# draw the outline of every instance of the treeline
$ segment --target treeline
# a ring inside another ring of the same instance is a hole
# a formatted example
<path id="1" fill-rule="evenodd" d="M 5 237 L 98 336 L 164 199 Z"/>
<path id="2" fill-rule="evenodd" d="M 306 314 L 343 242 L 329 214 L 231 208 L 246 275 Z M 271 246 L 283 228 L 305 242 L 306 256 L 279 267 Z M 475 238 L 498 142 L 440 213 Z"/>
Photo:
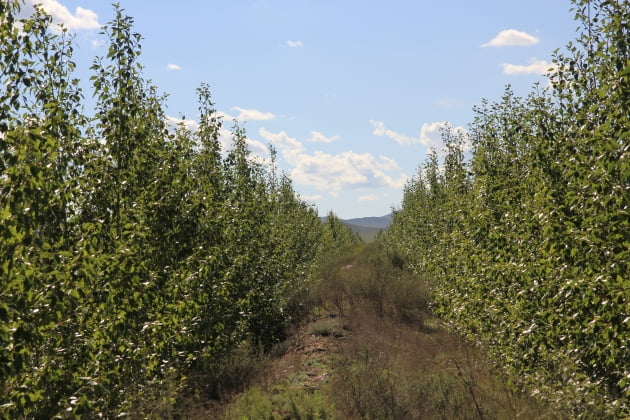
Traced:
<path id="1" fill-rule="evenodd" d="M 476 117 L 465 134 L 448 128 L 442 133 L 446 146 L 442 156 L 434 151 L 406 187 L 401 210 L 395 212 L 393 223 L 384 239 L 392 252 L 413 270 L 430 275 L 435 281 L 436 310 L 472 339 L 478 339 L 492 350 L 500 367 L 508 370 L 515 386 L 549 401 L 575 416 L 596 418 L 630 415 L 630 216 L 630 3 L 626 0 L 600 1 L 573 0 L 574 10 L 581 27 L 577 41 L 555 55 L 548 87 L 538 87 L 526 98 L 516 97 L 508 88 L 500 101 L 486 102 L 475 108 Z"/>
<path id="2" fill-rule="evenodd" d="M 0 418 L 25 418 L 114 417 L 126 414 L 141 418 L 150 405 L 175 404 L 185 386 L 195 386 L 191 375 L 218 370 L 235 347 L 267 348 L 281 339 L 286 325 L 301 315 L 303 297 L 316 264 L 355 240 L 332 213 L 327 224 L 321 222 L 314 208 L 297 197 L 287 176 L 278 173 L 273 149 L 271 165 L 257 163 L 248 150 L 244 131 L 234 123 L 232 149 L 223 155 L 219 140 L 222 121 L 217 117 L 207 85 L 198 89 L 200 120 L 194 132 L 181 125 L 175 130 L 167 129 L 163 107 L 164 97 L 142 76 L 140 36 L 132 31 L 133 21 L 116 6 L 116 17 L 103 29 L 110 41 L 107 56 L 94 60 L 92 81 L 96 116 L 88 119 L 83 111 L 83 94 L 73 73 L 73 38 L 64 31 L 51 30 L 51 19 L 39 9 L 30 18 L 18 19 L 20 1 L 2 1 L 0 11 Z"/>

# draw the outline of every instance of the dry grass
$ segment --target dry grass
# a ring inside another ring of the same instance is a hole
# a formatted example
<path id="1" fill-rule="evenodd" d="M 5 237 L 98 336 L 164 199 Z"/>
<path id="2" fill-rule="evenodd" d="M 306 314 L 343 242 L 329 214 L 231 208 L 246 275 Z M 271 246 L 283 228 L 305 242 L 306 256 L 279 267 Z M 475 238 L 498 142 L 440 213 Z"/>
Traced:
<path id="1" fill-rule="evenodd" d="M 513 392 L 496 372 L 480 350 L 464 342 L 450 332 L 429 310 L 430 288 L 426 280 L 411 275 L 373 243 L 329 267 L 315 293 L 321 293 L 321 300 L 342 316 L 351 333 L 339 348 L 333 368 L 330 398 L 340 410 L 340 418 L 355 419 L 416 419 L 420 418 L 481 419 L 560 418 L 535 401 Z"/>
<path id="2" fill-rule="evenodd" d="M 480 351 L 464 343 L 444 328 L 420 329 L 384 318 L 370 312 L 355 312 L 349 322 L 354 335 L 341 347 L 333 367 L 334 372 L 331 395 L 337 407 L 343 407 L 342 418 L 353 419 L 417 419 L 421 418 L 466 419 L 476 419 L 559 418 L 534 401 L 516 394 L 502 381 Z"/>
<path id="3" fill-rule="evenodd" d="M 199 399 L 196 407 L 180 418 L 273 419 L 549 419 L 563 418 L 536 402 L 510 389 L 487 360 L 481 350 L 462 341 L 431 315 L 429 308 L 430 296 L 428 283 L 403 271 L 400 266 L 373 242 L 333 262 L 322 270 L 321 280 L 312 289 L 308 305 L 312 313 L 302 326 L 293 331 L 292 338 L 263 360 L 237 356 L 233 367 L 226 366 L 222 372 L 229 377 L 222 380 L 234 390 L 243 392 L 224 396 L 224 402 L 211 408 Z M 249 367 L 258 373 L 253 375 L 243 375 Z"/>
<path id="4" fill-rule="evenodd" d="M 358 308 L 367 308 L 382 317 L 388 317 L 407 324 L 423 325 L 423 318 L 426 313 L 430 299 L 427 283 L 395 266 L 390 259 L 379 247 L 378 243 L 370 243 L 359 248 L 339 260 L 333 261 L 324 268 L 320 280 L 313 289 L 311 296 L 312 304 L 332 308 L 339 316 L 348 316 Z"/>

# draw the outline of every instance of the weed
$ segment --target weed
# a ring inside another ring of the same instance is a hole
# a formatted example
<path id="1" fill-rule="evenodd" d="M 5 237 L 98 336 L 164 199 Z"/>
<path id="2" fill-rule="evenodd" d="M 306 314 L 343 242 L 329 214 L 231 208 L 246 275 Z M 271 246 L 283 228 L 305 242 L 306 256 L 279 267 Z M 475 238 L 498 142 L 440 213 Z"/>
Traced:
<path id="1" fill-rule="evenodd" d="M 298 388 L 282 385 L 268 389 L 258 386 L 250 388 L 232 403 L 226 410 L 223 418 L 227 420 L 236 419 L 261 419 L 265 420 L 286 419 L 321 420 L 334 418 L 332 409 L 320 391 L 305 393 Z"/>
<path id="2" fill-rule="evenodd" d="M 407 419 L 430 418 L 455 419 L 524 418 L 557 418 L 544 407 L 524 396 L 514 394 L 485 360 L 482 354 L 443 330 L 434 330 L 428 333 L 406 325 L 397 325 L 376 316 L 364 316 L 353 319 L 353 328 L 359 329 L 343 348 L 333 364 L 334 373 L 330 387 L 336 391 L 330 395 L 336 405 L 343 408 L 343 417 L 348 418 L 377 419 Z M 361 322 L 363 326 L 356 325 L 357 320 Z"/>
<path id="3" fill-rule="evenodd" d="M 315 322 L 309 327 L 308 332 L 309 334 L 327 337 L 331 336 L 336 338 L 345 337 L 348 333 L 349 327 L 343 322 L 341 318 L 335 317 L 330 317 Z"/>
<path id="4" fill-rule="evenodd" d="M 329 304 L 342 317 L 350 316 L 350 313 L 358 308 L 368 307 L 380 317 L 389 317 L 401 322 L 423 327 L 430 298 L 429 289 L 425 280 L 401 269 L 392 259 L 387 256 L 378 243 L 369 243 L 340 259 L 332 262 L 323 269 L 319 283 L 313 288 L 311 300 L 322 305 Z"/>
<path id="5" fill-rule="evenodd" d="M 329 264 L 323 271 L 319 283 L 311 289 L 309 323 L 301 328 L 302 334 L 278 346 L 273 353 L 285 360 L 274 369 L 259 369 L 258 379 L 218 413 L 225 419 L 416 419 L 421 418 L 454 419 L 473 419 L 560 418 L 530 399 L 513 391 L 486 360 L 483 352 L 452 334 L 429 310 L 430 292 L 426 282 L 396 266 L 377 244 L 369 244 Z M 233 367 L 225 371 L 237 381 L 241 377 L 239 368 Z M 236 354 L 236 365 L 247 366 Z"/>

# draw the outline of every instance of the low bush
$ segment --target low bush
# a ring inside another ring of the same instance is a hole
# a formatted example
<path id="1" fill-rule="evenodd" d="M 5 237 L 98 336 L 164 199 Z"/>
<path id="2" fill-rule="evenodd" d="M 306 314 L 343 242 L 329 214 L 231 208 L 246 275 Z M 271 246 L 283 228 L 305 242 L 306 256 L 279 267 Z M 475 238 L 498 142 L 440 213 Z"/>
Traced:
<path id="1" fill-rule="evenodd" d="M 408 419 L 431 418 L 455 419 L 520 418 L 554 419 L 562 417 L 527 397 L 514 393 L 489 364 L 481 353 L 470 348 L 444 331 L 423 332 L 408 326 L 392 323 L 377 317 L 370 320 L 366 317 L 360 321 L 371 334 L 357 333 L 343 349 L 333 364 L 332 390 L 331 397 L 336 406 L 341 408 L 341 417 L 351 419 Z M 354 323 L 359 321 L 354 319 L 353 328 L 362 329 Z"/>
<path id="2" fill-rule="evenodd" d="M 257 386 L 251 388 L 238 399 L 224 414 L 224 420 L 254 419 L 275 420 L 293 419 L 298 420 L 322 420 L 335 418 L 331 415 L 333 411 L 321 392 L 305 393 L 297 389 L 278 386 L 268 390 Z"/>
<path id="3" fill-rule="evenodd" d="M 386 317 L 422 327 L 424 318 L 429 309 L 430 293 L 427 283 L 420 277 L 402 269 L 395 260 L 386 254 L 378 241 L 356 247 L 352 252 L 327 264 L 322 270 L 319 281 L 312 290 L 311 301 L 320 304 L 326 302 L 341 316 L 347 316 L 358 308 L 368 307 L 381 317 Z"/>

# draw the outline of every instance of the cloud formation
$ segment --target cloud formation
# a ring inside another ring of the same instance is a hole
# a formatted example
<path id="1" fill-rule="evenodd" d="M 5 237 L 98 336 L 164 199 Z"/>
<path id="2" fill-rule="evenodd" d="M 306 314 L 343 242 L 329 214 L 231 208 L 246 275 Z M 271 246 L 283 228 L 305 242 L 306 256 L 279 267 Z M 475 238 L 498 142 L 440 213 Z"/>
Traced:
<path id="1" fill-rule="evenodd" d="M 286 42 L 287 45 L 292 48 L 298 48 L 303 46 L 303 42 L 298 40 L 296 41 L 295 41 L 290 40 Z"/>
<path id="2" fill-rule="evenodd" d="M 258 110 L 252 109 L 246 109 L 236 106 L 231 109 L 238 111 L 239 115 L 235 118 L 242 121 L 248 120 L 257 121 L 272 120 L 276 118 L 275 114 L 268 112 L 262 112 Z"/>
<path id="3" fill-rule="evenodd" d="M 381 169 L 388 171 L 400 170 L 400 168 L 398 164 L 394 160 L 383 155 L 379 155 L 379 158 L 381 162 Z"/>
<path id="4" fill-rule="evenodd" d="M 250 160 L 258 163 L 265 164 L 269 163 L 268 157 L 268 149 L 267 145 L 257 140 L 252 139 L 246 136 L 245 141 L 251 154 L 250 155 Z M 219 136 L 218 140 L 220 144 L 221 150 L 225 154 L 233 148 L 233 134 L 231 130 L 222 127 L 219 132 Z"/>
<path id="5" fill-rule="evenodd" d="M 430 123 L 423 123 L 420 134 L 419 139 L 419 143 L 427 147 L 431 147 L 436 148 L 443 143 L 442 140 L 442 131 L 446 125 L 444 122 L 434 122 Z"/>
<path id="6" fill-rule="evenodd" d="M 167 70 L 173 71 L 177 71 L 181 70 L 181 66 L 178 65 L 173 63 L 169 63 L 167 66 Z"/>
<path id="7" fill-rule="evenodd" d="M 170 116 L 166 116 L 165 121 L 169 130 L 173 131 L 177 128 L 182 125 L 187 129 L 194 132 L 199 128 L 199 124 L 196 120 L 179 118 Z M 251 152 L 254 159 L 260 162 L 266 162 L 265 157 L 268 153 L 268 149 L 267 145 L 257 140 L 246 137 L 246 142 Z M 233 136 L 231 130 L 224 128 L 220 128 L 218 140 L 221 148 L 221 151 L 225 153 L 231 149 L 233 144 Z"/>
<path id="8" fill-rule="evenodd" d="M 284 131 L 277 133 L 268 132 L 263 126 L 258 130 L 258 134 L 281 151 L 286 160 L 290 163 L 294 163 L 299 159 L 299 155 L 304 151 L 303 145 L 296 139 L 290 136 Z"/>
<path id="9" fill-rule="evenodd" d="M 519 31 L 514 29 L 502 30 L 495 38 L 480 46 L 485 47 L 495 47 L 518 46 L 528 46 L 537 44 L 540 40 L 538 38 L 525 32 Z"/>
<path id="10" fill-rule="evenodd" d="M 311 155 L 303 153 L 299 154 L 294 162 L 295 166 L 291 173 L 292 178 L 298 183 L 310 185 L 321 191 L 338 192 L 344 189 L 385 187 L 402 188 L 408 178 L 403 174 L 396 178 L 385 173 L 389 167 L 389 163 L 376 158 L 368 153 L 361 154 L 348 151 L 334 155 L 318 151 Z"/>
<path id="11" fill-rule="evenodd" d="M 446 122 L 439 122 L 425 123 L 422 125 L 420 133 L 418 137 L 409 136 L 386 128 L 384 122 L 371 120 L 370 122 L 374 127 L 373 135 L 384 136 L 392 139 L 404 146 L 416 144 L 420 144 L 428 148 L 433 147 L 437 149 L 441 147 L 442 143 L 442 131 L 446 126 Z M 465 131 L 464 127 L 453 127 L 453 131 Z"/>
<path id="12" fill-rule="evenodd" d="M 249 149 L 252 153 L 260 156 L 267 155 L 269 151 L 268 147 L 266 144 L 248 137 L 245 139 Z"/>
<path id="13" fill-rule="evenodd" d="M 186 119 L 182 119 L 175 117 L 170 116 L 166 116 L 165 121 L 169 129 L 173 130 L 182 125 L 187 129 L 193 131 L 197 130 L 198 126 L 197 121 L 193 120 Z"/>
<path id="14" fill-rule="evenodd" d="M 93 10 L 84 8 L 80 6 L 76 7 L 74 14 L 69 11 L 67 7 L 63 5 L 56 0 L 29 0 L 29 3 L 33 5 L 40 3 L 45 11 L 52 16 L 54 24 L 62 24 L 69 30 L 80 30 L 97 29 L 102 26 L 98 21 L 98 16 Z"/>
<path id="15" fill-rule="evenodd" d="M 92 40 L 91 39 L 90 44 L 93 49 L 101 48 L 100 47 L 104 46 L 106 42 L 103 40 Z"/>
<path id="16" fill-rule="evenodd" d="M 308 141 L 310 142 L 323 143 L 330 143 L 339 140 L 340 136 L 336 136 L 328 137 L 323 134 L 323 133 L 316 131 L 311 131 L 311 136 Z"/>
<path id="17" fill-rule="evenodd" d="M 368 153 L 358 153 L 347 151 L 337 154 L 331 154 L 319 151 L 309 154 L 298 140 L 289 136 L 286 132 L 272 133 L 261 127 L 258 134 L 277 147 L 284 160 L 294 168 L 289 172 L 292 179 L 297 183 L 312 186 L 318 190 L 328 192 L 333 195 L 345 189 L 390 187 L 395 188 L 402 188 L 408 179 L 405 174 L 400 174 L 396 177 L 388 173 L 401 170 L 394 160 L 383 156 L 375 157 Z"/>
<path id="18" fill-rule="evenodd" d="M 539 60 L 535 58 L 530 59 L 530 64 L 526 65 L 518 65 L 506 63 L 502 64 L 503 73 L 510 75 L 529 74 L 538 74 L 543 75 L 548 73 L 550 69 L 554 68 L 553 64 L 543 60 Z"/>
<path id="19" fill-rule="evenodd" d="M 373 134 L 377 136 L 383 136 L 388 137 L 394 140 L 398 143 L 402 145 L 410 145 L 416 143 L 418 143 L 418 139 L 416 138 L 405 135 L 386 128 L 384 122 L 380 121 L 370 120 L 370 122 L 374 127 Z"/>

